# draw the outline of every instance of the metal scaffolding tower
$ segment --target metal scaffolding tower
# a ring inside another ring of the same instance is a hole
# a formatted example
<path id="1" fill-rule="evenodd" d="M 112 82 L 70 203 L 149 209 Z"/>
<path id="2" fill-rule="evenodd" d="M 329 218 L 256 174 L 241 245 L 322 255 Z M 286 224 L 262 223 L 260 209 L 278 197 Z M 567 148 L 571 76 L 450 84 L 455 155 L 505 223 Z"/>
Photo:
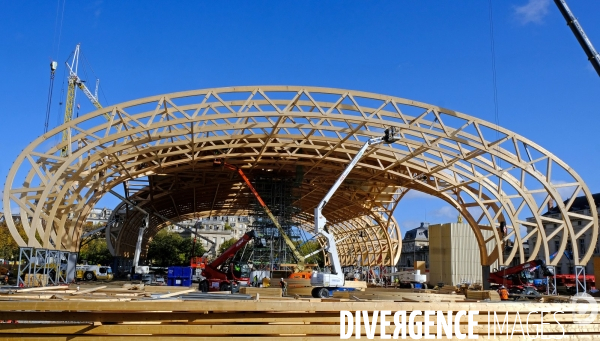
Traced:
<path id="1" fill-rule="evenodd" d="M 284 264 L 293 264 L 296 262 L 292 253 L 279 232 L 271 220 L 267 215 L 256 199 L 253 199 L 251 206 L 251 215 L 254 219 L 250 228 L 256 231 L 258 237 L 264 239 L 264 247 L 256 246 L 253 251 L 251 259 L 256 269 L 272 271 L 287 270 L 292 271 Z M 279 177 L 258 177 L 253 180 L 253 185 L 271 211 L 287 234 L 293 241 L 297 241 L 300 237 L 299 230 L 293 220 L 293 217 L 301 210 L 297 207 L 291 205 L 296 199 L 293 194 L 293 190 L 296 185 L 295 179 Z"/>

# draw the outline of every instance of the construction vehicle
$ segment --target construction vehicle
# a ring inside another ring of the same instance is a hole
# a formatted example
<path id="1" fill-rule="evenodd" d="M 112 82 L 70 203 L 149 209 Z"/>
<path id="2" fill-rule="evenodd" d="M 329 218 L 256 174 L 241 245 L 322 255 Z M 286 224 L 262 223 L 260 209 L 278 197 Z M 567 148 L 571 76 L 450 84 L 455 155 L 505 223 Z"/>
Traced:
<path id="1" fill-rule="evenodd" d="M 567 294 L 575 294 L 577 289 L 576 276 L 575 274 L 555 274 L 556 282 L 556 288 L 559 292 Z M 587 289 L 595 289 L 595 275 L 579 275 L 579 279 L 582 283 L 585 279 Z M 545 288 L 539 288 L 544 291 L 545 291 Z"/>
<path id="2" fill-rule="evenodd" d="M 193 256 L 190 260 L 190 266 L 192 270 L 192 282 L 199 282 L 204 279 L 205 279 L 202 275 L 202 270 L 205 269 L 206 265 L 208 262 L 208 258 L 205 256 Z"/>
<path id="3" fill-rule="evenodd" d="M 199 290 L 203 292 L 214 291 L 228 291 L 237 292 L 240 286 L 247 286 L 249 282 L 250 270 L 249 265 L 233 261 L 232 257 L 250 241 L 256 238 L 256 233 L 252 230 L 243 235 L 238 241 L 231 246 L 218 257 L 210 263 L 204 263 L 202 271 L 203 278 L 199 284 Z"/>
<path id="4" fill-rule="evenodd" d="M 345 281 L 344 274 L 341 267 L 335 239 L 332 233 L 327 230 L 325 225 L 327 221 L 322 212 L 325 206 L 342 183 L 358 162 L 362 157 L 369 147 L 383 143 L 390 144 L 400 139 L 399 133 L 393 126 L 384 131 L 384 136 L 370 139 L 362 146 L 350 163 L 315 209 L 314 213 L 315 225 L 315 234 L 323 236 L 326 240 L 326 244 L 325 248 L 330 262 L 333 268 L 329 272 L 313 271 L 310 281 L 313 288 L 311 293 L 314 298 L 326 298 L 331 296 L 334 291 L 350 291 L 354 288 L 344 288 Z"/>
<path id="5" fill-rule="evenodd" d="M 500 269 L 490 273 L 488 281 L 493 284 L 492 288 L 498 288 L 501 284 L 505 286 L 511 294 L 540 295 L 534 283 L 533 269 L 540 267 L 544 276 L 554 276 L 554 273 L 546 266 L 544 260 L 538 259 L 511 267 Z"/>
<path id="6" fill-rule="evenodd" d="M 113 278 L 112 268 L 110 266 L 92 265 L 76 265 L 76 280 L 85 280 L 89 281 L 96 280 L 112 280 Z"/>
<path id="7" fill-rule="evenodd" d="M 220 159 L 218 159 L 212 164 L 215 166 L 220 166 L 221 164 L 230 169 L 237 172 L 251 191 L 259 203 L 262 208 L 276 227 L 291 251 L 297 263 L 294 268 L 294 273 L 302 272 L 306 269 L 305 258 L 298 250 L 296 246 L 286 233 L 276 218 L 272 213 L 241 168 L 227 163 Z M 307 272 L 310 276 L 310 271 L 308 271 L 303 273 L 306 274 Z"/>
<path id="8" fill-rule="evenodd" d="M 421 274 L 419 270 L 406 270 L 408 271 L 403 271 L 384 274 L 383 276 L 390 277 L 396 277 L 398 280 L 398 286 L 401 288 L 410 288 L 427 289 L 427 285 L 426 283 L 427 279 L 425 274 Z"/>

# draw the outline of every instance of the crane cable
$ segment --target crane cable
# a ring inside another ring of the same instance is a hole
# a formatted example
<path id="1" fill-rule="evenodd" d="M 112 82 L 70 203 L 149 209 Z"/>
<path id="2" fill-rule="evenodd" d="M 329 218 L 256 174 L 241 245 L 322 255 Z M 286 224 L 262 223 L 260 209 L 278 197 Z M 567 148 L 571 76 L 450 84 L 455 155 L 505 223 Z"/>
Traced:
<path id="1" fill-rule="evenodd" d="M 60 4 L 61 0 L 57 0 L 57 4 L 55 21 L 54 28 L 52 50 L 52 57 L 56 57 L 60 50 L 60 44 L 62 33 L 65 6 L 66 4 L 66 0 L 63 0 L 62 11 L 60 15 L 60 25 L 59 20 Z M 44 134 L 48 132 L 48 128 L 49 124 L 54 83 L 55 73 L 57 66 L 57 62 L 52 59 L 50 64 L 51 68 L 51 71 L 46 110 L 44 126 Z M 56 39 L 57 26 L 59 31 L 58 36 L 58 43 L 55 45 Z M 56 45 L 56 50 L 53 49 Z"/>
<path id="2" fill-rule="evenodd" d="M 493 13 L 492 0 L 488 0 L 489 6 L 490 37 L 490 42 L 493 82 L 494 108 L 494 118 L 496 127 L 496 141 L 498 141 L 500 137 L 500 131 L 499 133 L 500 125 L 499 115 L 498 96 L 497 87 L 496 64 L 495 42 L 494 35 L 494 28 Z M 497 167 L 502 168 L 502 158 L 498 158 Z M 500 147 L 500 143 L 496 143 L 496 153 L 498 156 Z M 498 189 L 502 197 L 502 192 L 500 188 Z M 502 177 L 501 172 L 500 174 L 500 180 Z M 494 157 L 492 154 L 492 162 Z"/>
<path id="3" fill-rule="evenodd" d="M 55 74 L 56 66 L 56 62 L 52 61 L 51 64 L 51 68 L 50 83 L 48 93 L 46 112 L 45 118 L 44 129 L 44 134 L 48 132 L 48 128 L 50 115 L 52 99 L 53 90 Z"/>
<path id="4" fill-rule="evenodd" d="M 494 106 L 494 118 L 496 126 L 496 136 L 498 139 L 499 119 L 498 99 L 497 88 L 496 63 L 495 52 L 494 29 L 493 18 L 493 14 L 492 1 L 488 0 L 489 4 L 489 14 L 490 26 L 491 60 L 492 64 L 493 84 Z"/>

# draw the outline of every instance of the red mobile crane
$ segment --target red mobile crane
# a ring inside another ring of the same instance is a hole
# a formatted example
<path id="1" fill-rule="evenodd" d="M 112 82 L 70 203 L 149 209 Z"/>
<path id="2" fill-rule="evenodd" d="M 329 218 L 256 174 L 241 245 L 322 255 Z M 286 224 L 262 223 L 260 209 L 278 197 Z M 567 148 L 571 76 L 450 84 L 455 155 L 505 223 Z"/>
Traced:
<path id="1" fill-rule="evenodd" d="M 494 283 L 498 285 L 505 285 L 510 293 L 532 295 L 537 294 L 537 290 L 533 283 L 533 276 L 530 270 L 531 268 L 540 267 L 544 276 L 554 276 L 553 272 L 548 268 L 546 266 L 544 261 L 540 259 L 531 261 L 511 267 L 498 270 L 494 272 L 490 273 L 488 280 L 490 283 Z"/>
<path id="2" fill-rule="evenodd" d="M 202 276 L 206 278 L 199 282 L 199 288 L 202 292 L 215 291 L 235 291 L 240 284 L 245 285 L 249 282 L 250 270 L 248 264 L 242 264 L 238 262 L 226 262 L 232 257 L 251 240 L 257 237 L 253 230 L 243 235 L 239 240 L 225 251 L 217 258 L 210 263 L 204 265 Z"/>

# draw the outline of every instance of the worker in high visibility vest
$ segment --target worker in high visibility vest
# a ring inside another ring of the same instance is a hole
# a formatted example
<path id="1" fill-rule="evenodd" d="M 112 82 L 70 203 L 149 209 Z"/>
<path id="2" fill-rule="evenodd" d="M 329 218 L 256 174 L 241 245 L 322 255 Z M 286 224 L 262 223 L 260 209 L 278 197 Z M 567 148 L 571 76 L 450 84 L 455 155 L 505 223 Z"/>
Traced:
<path id="1" fill-rule="evenodd" d="M 499 294 L 502 301 L 508 300 L 509 298 L 509 294 L 507 289 L 502 285 L 501 285 L 498 291 Z"/>

